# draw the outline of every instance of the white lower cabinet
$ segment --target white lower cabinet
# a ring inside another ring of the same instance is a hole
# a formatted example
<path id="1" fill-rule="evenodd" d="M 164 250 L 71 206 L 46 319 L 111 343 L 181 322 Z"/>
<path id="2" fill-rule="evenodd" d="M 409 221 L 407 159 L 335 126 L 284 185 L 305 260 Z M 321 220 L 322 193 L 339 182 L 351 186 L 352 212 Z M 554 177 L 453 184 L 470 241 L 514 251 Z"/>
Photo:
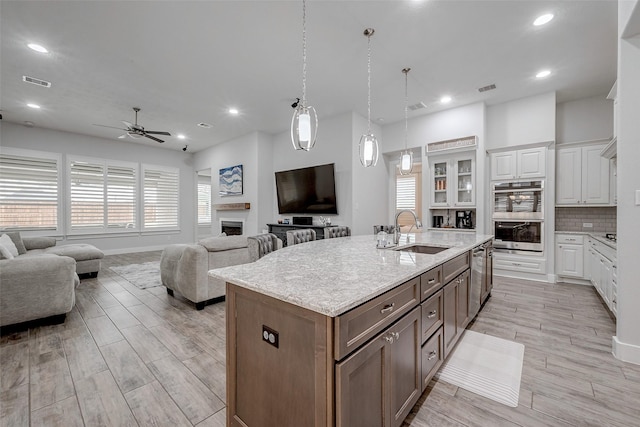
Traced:
<path id="1" fill-rule="evenodd" d="M 617 306 L 616 261 L 616 250 L 605 244 L 591 237 L 587 237 L 587 247 L 584 258 L 585 265 L 589 265 L 584 278 L 591 281 L 591 282 L 606 304 L 611 312 L 617 316 Z"/>
<path id="2" fill-rule="evenodd" d="M 583 235 L 559 234 L 556 237 L 556 251 L 555 255 L 556 265 L 556 273 L 558 276 L 580 278 L 584 278 L 584 254 Z"/>

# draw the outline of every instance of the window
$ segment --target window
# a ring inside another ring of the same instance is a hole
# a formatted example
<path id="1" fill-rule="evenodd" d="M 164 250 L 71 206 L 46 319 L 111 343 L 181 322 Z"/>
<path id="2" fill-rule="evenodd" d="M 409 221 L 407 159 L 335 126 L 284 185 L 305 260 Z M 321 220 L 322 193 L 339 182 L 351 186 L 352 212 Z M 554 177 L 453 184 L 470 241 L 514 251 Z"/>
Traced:
<path id="1" fill-rule="evenodd" d="M 57 154 L 7 148 L 0 151 L 0 228 L 5 229 L 32 230 L 59 230 L 60 203 L 58 186 L 60 181 L 59 176 L 59 166 L 62 160 Z"/>
<path id="2" fill-rule="evenodd" d="M 211 177 L 198 177 L 197 192 L 197 205 L 198 225 L 207 225 L 211 224 L 211 193 L 212 189 L 211 182 Z"/>
<path id="3" fill-rule="evenodd" d="M 398 176 L 396 179 L 396 210 L 410 209 L 415 211 L 416 205 L 416 175 L 409 175 L 407 176 Z"/>
<path id="4" fill-rule="evenodd" d="M 178 229 L 178 220 L 179 197 L 178 193 L 179 185 L 179 169 L 156 166 L 143 165 L 143 229 L 148 230 L 173 228 Z"/>
<path id="5" fill-rule="evenodd" d="M 396 212 L 407 209 L 414 211 L 419 218 L 422 218 L 421 211 L 421 164 L 416 163 L 413 167 L 413 172 L 409 175 L 400 175 L 398 171 L 395 178 L 396 190 Z M 415 226 L 414 217 L 409 213 L 402 213 L 398 219 L 398 222 L 403 232 L 407 232 Z"/>
<path id="6" fill-rule="evenodd" d="M 83 231 L 104 232 L 112 230 L 136 229 L 136 191 L 137 185 L 136 178 L 137 164 L 91 159 L 70 158 L 69 167 L 70 231 Z"/>

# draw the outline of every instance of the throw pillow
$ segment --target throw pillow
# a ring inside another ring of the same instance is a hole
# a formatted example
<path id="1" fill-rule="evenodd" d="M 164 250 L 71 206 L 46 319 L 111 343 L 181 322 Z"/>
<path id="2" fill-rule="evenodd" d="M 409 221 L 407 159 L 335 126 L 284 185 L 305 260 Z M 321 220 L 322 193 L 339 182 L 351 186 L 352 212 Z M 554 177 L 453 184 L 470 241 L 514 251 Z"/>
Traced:
<path id="1" fill-rule="evenodd" d="M 0 237 L 0 245 L 4 246 L 10 253 L 13 257 L 19 256 L 18 255 L 18 251 L 15 245 L 11 239 L 7 234 L 2 234 Z"/>
<path id="2" fill-rule="evenodd" d="M 5 259 L 12 259 L 14 258 L 12 254 L 10 252 L 4 245 L 0 244 L 0 260 Z"/>
<path id="3" fill-rule="evenodd" d="M 27 251 L 22 239 L 20 232 L 7 232 L 6 234 L 9 236 L 15 245 L 19 254 L 21 255 L 26 253 Z"/>

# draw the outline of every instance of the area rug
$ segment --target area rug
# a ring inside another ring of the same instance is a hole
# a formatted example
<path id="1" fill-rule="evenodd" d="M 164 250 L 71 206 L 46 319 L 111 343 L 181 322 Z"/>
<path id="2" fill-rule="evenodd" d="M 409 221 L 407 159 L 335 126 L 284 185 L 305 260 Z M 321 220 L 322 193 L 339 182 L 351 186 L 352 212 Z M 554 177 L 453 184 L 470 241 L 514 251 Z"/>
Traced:
<path id="1" fill-rule="evenodd" d="M 145 289 L 153 287 L 162 286 L 160 271 L 160 265 L 159 261 L 153 261 L 140 264 L 133 264 L 121 266 L 116 266 L 110 267 L 110 269 L 140 289 Z"/>
<path id="2" fill-rule="evenodd" d="M 501 403 L 511 407 L 517 407 L 518 403 L 524 352 L 524 345 L 519 343 L 468 330 L 466 330 L 454 350 L 449 356 L 447 361 L 436 375 L 439 379 L 469 391 Z"/>

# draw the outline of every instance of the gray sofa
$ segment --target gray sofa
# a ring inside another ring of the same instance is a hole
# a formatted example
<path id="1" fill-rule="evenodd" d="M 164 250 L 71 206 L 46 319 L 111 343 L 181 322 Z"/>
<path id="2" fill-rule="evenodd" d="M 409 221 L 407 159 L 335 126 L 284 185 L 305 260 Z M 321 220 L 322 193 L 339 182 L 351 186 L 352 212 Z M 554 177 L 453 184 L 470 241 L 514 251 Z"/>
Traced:
<path id="1" fill-rule="evenodd" d="M 19 232 L 1 232 L 0 240 L 5 238 L 6 233 L 15 247 L 10 250 L 3 244 L 0 253 L 0 324 L 6 332 L 8 326 L 48 318 L 54 323 L 63 322 L 67 313 L 72 309 L 75 303 L 75 289 L 79 283 L 79 276 L 84 274 L 96 277 L 99 271 L 104 254 L 98 249 L 88 244 L 75 244 L 56 246 L 55 237 L 22 237 Z"/>
<path id="2" fill-rule="evenodd" d="M 29 254 L 10 259 L 0 260 L 0 325 L 3 329 L 7 326 L 44 318 L 50 318 L 53 323 L 63 322 L 67 313 L 72 310 L 75 303 L 75 288 L 79 283 L 79 279 L 76 273 L 76 261 L 71 257 L 48 254 Z"/>

